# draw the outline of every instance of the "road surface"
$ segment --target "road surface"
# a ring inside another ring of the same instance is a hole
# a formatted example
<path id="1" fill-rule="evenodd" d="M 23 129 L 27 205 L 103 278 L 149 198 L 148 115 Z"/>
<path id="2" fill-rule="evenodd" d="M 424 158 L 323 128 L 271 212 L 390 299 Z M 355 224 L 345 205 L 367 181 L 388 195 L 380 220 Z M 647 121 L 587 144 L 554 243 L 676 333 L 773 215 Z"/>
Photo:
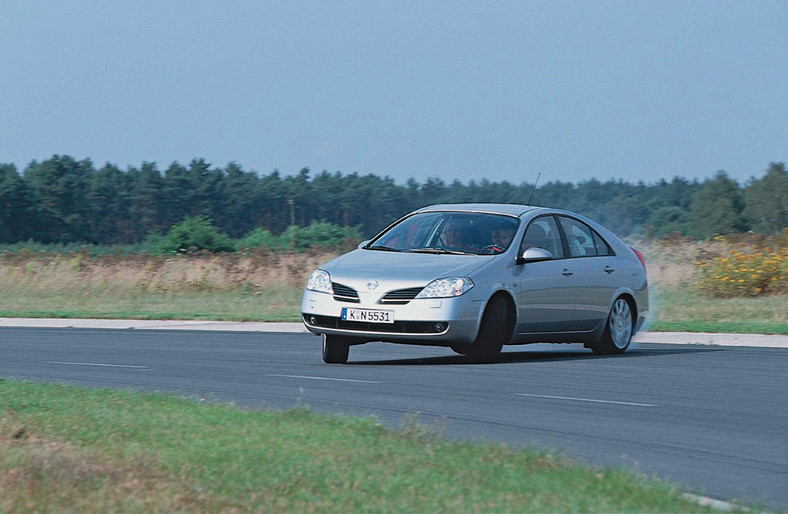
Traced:
<path id="1" fill-rule="evenodd" d="M 620 466 L 670 481 L 687 491 L 729 501 L 759 502 L 773 509 L 788 510 L 788 349 L 640 343 L 622 356 L 599 357 L 577 345 L 536 345 L 508 348 L 498 364 L 476 364 L 445 349 L 373 343 L 351 348 L 349 364 L 340 367 L 322 364 L 319 338 L 304 333 L 8 327 L 0 325 L 0 376 L 89 386 L 172 392 L 257 408 L 287 408 L 305 404 L 318 411 L 354 415 L 373 415 L 394 428 L 413 417 L 451 437 L 553 448 L 574 459 L 596 466 Z"/>

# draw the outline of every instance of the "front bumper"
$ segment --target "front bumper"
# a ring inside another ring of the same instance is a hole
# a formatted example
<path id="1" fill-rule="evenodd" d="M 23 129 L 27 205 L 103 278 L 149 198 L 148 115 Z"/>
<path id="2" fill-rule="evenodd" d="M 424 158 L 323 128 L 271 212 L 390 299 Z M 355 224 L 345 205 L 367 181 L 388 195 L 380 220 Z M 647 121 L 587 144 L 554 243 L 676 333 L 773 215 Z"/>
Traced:
<path id="1" fill-rule="evenodd" d="M 479 323 L 481 302 L 473 301 L 468 294 L 455 298 L 433 299 L 413 299 L 402 305 L 378 304 L 380 295 L 359 293 L 359 301 L 352 303 L 338 300 L 330 294 L 306 290 L 303 296 L 301 310 L 303 322 L 308 330 L 315 334 L 345 335 L 356 337 L 361 341 L 377 341 L 415 343 L 443 346 L 447 346 L 458 343 L 470 343 L 475 340 Z M 365 309 L 380 309 L 393 311 L 394 323 L 379 323 L 343 321 L 341 315 L 342 307 Z"/>

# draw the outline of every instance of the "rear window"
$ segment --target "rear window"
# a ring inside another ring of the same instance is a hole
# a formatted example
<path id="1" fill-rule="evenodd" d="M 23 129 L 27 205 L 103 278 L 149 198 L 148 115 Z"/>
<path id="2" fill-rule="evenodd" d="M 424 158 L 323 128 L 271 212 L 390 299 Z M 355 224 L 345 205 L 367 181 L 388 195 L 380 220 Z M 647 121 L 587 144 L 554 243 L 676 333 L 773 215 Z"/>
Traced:
<path id="1" fill-rule="evenodd" d="M 615 255 L 612 249 L 609 245 L 599 234 L 584 223 L 578 220 L 561 216 L 559 218 L 567 243 L 571 257 L 602 256 L 606 256 Z"/>

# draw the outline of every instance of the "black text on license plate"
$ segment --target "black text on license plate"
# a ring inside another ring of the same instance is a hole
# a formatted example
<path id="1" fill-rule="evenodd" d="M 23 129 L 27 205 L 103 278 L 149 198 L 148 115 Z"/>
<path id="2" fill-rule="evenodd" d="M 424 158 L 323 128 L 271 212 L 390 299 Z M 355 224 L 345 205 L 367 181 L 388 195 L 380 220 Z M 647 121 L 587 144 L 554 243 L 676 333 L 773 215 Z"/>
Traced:
<path id="1" fill-rule="evenodd" d="M 341 319 L 344 321 L 363 322 L 380 323 L 394 323 L 394 315 L 393 311 L 387 310 L 376 310 L 347 308 L 342 308 L 341 315 Z"/>

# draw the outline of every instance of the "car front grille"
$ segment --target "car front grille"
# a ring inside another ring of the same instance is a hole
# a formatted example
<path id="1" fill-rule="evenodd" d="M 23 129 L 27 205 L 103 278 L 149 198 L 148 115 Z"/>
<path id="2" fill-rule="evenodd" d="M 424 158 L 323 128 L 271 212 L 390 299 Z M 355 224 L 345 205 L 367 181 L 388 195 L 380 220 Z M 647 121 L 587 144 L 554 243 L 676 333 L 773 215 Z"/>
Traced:
<path id="1" fill-rule="evenodd" d="M 406 304 L 420 293 L 423 288 L 421 287 L 416 287 L 414 288 L 402 289 L 389 292 L 380 299 L 378 303 L 383 304 L 396 304 L 401 305 Z"/>
<path id="2" fill-rule="evenodd" d="M 378 302 L 379 304 L 398 305 L 402 305 L 406 304 L 417 296 L 423 288 L 421 287 L 416 287 L 412 288 L 391 291 L 385 294 Z M 336 301 L 352 303 L 360 303 L 358 292 L 354 289 L 348 286 L 341 284 L 332 282 L 333 293 L 333 297 Z"/>
<path id="3" fill-rule="evenodd" d="M 332 282 L 332 286 L 334 293 L 333 298 L 338 301 L 354 303 L 359 303 L 360 301 L 357 291 L 351 287 L 336 283 Z"/>

